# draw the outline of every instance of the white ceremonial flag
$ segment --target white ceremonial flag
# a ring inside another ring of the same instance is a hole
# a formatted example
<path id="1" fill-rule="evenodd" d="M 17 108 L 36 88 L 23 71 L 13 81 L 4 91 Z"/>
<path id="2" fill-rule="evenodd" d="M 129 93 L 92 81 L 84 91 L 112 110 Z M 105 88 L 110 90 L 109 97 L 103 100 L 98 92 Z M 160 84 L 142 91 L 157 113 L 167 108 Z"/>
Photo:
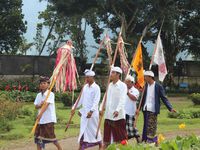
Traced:
<path id="1" fill-rule="evenodd" d="M 156 45 L 155 49 L 154 56 L 152 56 L 152 60 L 153 58 L 152 62 L 153 64 L 157 64 L 158 65 L 159 79 L 162 83 L 164 79 L 167 74 L 167 70 L 164 56 L 162 42 L 160 37 L 160 33 L 159 33 L 157 38 Z M 152 65 L 151 63 L 150 66 Z"/>

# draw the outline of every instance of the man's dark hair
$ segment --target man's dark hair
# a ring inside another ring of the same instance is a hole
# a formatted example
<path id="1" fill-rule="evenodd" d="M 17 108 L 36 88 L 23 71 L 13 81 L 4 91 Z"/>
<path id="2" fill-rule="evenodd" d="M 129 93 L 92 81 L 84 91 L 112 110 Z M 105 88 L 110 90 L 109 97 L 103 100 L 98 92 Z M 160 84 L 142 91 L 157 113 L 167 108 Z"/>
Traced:
<path id="1" fill-rule="evenodd" d="M 44 82 L 50 83 L 50 81 L 49 77 L 45 76 L 40 76 L 40 78 L 39 83 Z"/>

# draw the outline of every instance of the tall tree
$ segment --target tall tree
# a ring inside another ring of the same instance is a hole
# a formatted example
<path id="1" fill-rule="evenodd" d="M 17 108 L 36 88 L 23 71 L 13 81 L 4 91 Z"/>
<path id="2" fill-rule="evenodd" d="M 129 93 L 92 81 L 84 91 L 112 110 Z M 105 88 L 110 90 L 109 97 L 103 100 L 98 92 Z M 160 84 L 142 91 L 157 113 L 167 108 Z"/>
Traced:
<path id="1" fill-rule="evenodd" d="M 193 0 L 179 0 L 175 1 L 171 0 L 127 0 L 88 0 L 50 0 L 49 2 L 55 6 L 57 12 L 62 15 L 70 17 L 79 16 L 79 19 L 84 18 L 88 24 L 93 28 L 93 35 L 98 43 L 103 28 L 107 28 L 112 31 L 115 40 L 118 34 L 120 26 L 122 21 L 124 22 L 124 26 L 123 37 L 125 41 L 132 44 L 132 47 L 128 47 L 129 59 L 130 61 L 140 37 L 145 26 L 149 25 L 148 31 L 146 35 L 143 40 L 144 44 L 150 41 L 154 42 L 156 38 L 162 22 L 163 18 L 165 18 L 164 24 L 162 29 L 161 36 L 163 43 L 166 58 L 166 62 L 169 69 L 169 71 L 173 73 L 173 66 L 176 60 L 177 54 L 182 51 L 187 51 L 188 53 L 195 54 L 196 57 L 200 57 L 199 44 L 200 46 L 200 40 L 198 36 L 200 32 L 199 27 L 200 23 L 199 18 L 200 2 Z"/>
<path id="2" fill-rule="evenodd" d="M 0 53 L 5 54 L 16 54 L 20 45 L 21 43 L 22 45 L 22 36 L 26 31 L 26 21 L 23 22 L 24 15 L 22 13 L 22 0 L 1 0 L 0 3 Z"/>

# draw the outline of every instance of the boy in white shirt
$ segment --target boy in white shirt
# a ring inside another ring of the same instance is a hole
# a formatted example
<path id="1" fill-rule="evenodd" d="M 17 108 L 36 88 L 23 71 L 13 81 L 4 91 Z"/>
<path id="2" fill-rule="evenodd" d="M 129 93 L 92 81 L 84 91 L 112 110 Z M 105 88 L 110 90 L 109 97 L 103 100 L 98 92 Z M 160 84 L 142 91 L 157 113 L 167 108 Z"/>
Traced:
<path id="1" fill-rule="evenodd" d="M 35 131 L 35 142 L 37 145 L 37 150 L 41 150 L 45 148 L 45 144 L 47 143 L 51 143 L 51 142 L 56 146 L 58 150 L 62 150 L 62 149 L 56 138 L 54 131 L 54 123 L 58 122 L 57 121 L 56 119 L 55 106 L 55 97 L 53 92 L 51 92 L 46 102 L 44 104 L 44 100 L 45 100 L 48 93 L 48 89 L 49 85 L 50 82 L 48 77 L 41 77 L 39 87 L 41 92 L 37 94 L 36 98 L 34 102 L 35 108 L 38 109 L 38 113 L 37 118 L 39 121 Z"/>

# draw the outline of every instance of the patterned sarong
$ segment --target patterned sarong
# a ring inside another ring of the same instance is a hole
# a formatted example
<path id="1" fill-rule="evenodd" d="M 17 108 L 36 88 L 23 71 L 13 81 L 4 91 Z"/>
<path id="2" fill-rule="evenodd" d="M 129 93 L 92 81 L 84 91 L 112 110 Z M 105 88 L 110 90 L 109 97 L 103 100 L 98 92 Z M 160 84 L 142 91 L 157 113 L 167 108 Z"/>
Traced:
<path id="1" fill-rule="evenodd" d="M 157 131 L 157 115 L 155 113 L 147 111 L 145 111 L 143 112 L 144 118 L 144 123 L 143 130 L 142 141 L 146 142 L 151 143 L 157 142 L 156 129 Z"/>
<path id="2" fill-rule="evenodd" d="M 104 136 L 103 140 L 105 144 L 110 144 L 111 142 L 111 136 L 113 136 L 113 142 L 120 142 L 124 140 L 128 140 L 127 139 L 126 124 L 125 119 L 118 120 L 116 121 L 105 119 L 104 126 Z"/>
<path id="3" fill-rule="evenodd" d="M 137 128 L 132 127 L 134 126 L 135 117 L 133 116 L 127 115 L 126 113 L 126 130 L 128 135 L 128 139 L 130 139 L 134 137 L 136 138 L 140 137 L 139 134 L 139 133 L 137 129 Z"/>
<path id="4" fill-rule="evenodd" d="M 35 143 L 39 145 L 40 145 L 41 148 L 45 148 L 45 144 L 53 142 L 53 143 L 57 142 L 57 141 L 54 131 L 54 123 L 48 123 L 46 124 L 38 124 L 35 131 Z"/>

